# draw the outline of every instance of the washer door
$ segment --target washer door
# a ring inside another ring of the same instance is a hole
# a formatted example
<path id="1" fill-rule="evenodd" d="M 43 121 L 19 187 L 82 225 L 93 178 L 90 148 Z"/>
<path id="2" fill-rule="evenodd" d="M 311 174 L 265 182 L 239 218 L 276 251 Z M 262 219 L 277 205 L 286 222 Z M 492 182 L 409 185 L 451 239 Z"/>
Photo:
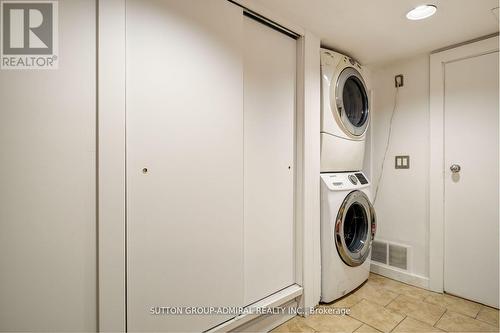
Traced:
<path id="1" fill-rule="evenodd" d="M 339 76 L 336 86 L 336 95 L 335 97 L 340 120 L 345 129 L 353 136 L 360 136 L 365 133 L 367 127 L 369 122 L 369 104 L 366 86 L 360 73 L 354 67 L 348 67 L 343 70 Z"/>
<path id="2" fill-rule="evenodd" d="M 342 260 L 348 265 L 353 267 L 361 265 L 365 261 L 369 255 L 373 238 L 376 230 L 376 219 L 374 210 L 367 196 L 362 191 L 352 191 L 347 195 L 340 208 L 337 217 L 335 227 L 335 240 L 337 250 Z"/>

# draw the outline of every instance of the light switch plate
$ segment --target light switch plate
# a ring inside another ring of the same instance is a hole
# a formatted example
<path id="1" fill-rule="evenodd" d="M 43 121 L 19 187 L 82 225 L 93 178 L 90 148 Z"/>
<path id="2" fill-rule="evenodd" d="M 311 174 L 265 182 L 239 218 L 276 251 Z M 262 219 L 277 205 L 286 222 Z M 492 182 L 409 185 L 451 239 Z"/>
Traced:
<path id="1" fill-rule="evenodd" d="M 395 156 L 395 169 L 409 169 L 410 167 L 410 156 L 408 155 L 397 155 L 399 156 Z"/>

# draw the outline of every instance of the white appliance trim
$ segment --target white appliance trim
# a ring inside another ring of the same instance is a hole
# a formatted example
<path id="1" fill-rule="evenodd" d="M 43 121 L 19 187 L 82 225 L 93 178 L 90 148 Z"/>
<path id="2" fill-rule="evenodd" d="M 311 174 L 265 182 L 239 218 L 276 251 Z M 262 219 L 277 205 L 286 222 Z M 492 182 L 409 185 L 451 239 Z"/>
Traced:
<path id="1" fill-rule="evenodd" d="M 444 177 L 444 66 L 446 63 L 478 56 L 493 52 L 498 51 L 499 37 L 496 36 L 460 46 L 455 48 L 436 53 L 430 54 L 430 153 L 429 176 L 429 289 L 436 292 L 443 292 L 444 278 Z"/>

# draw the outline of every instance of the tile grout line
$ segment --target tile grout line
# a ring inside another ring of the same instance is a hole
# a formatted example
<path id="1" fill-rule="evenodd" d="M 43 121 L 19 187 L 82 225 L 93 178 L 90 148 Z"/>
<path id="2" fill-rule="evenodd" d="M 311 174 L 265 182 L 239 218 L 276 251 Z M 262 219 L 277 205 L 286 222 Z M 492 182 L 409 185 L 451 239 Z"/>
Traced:
<path id="1" fill-rule="evenodd" d="M 476 318 L 478 317 L 480 312 L 485 308 L 487 307 L 483 305 L 482 306 L 478 313 L 474 319 L 493 326 L 497 328 L 500 328 L 499 323 L 493 323 L 486 321 L 482 319 Z M 495 309 L 495 311 L 500 311 L 496 309 Z"/>
<path id="2" fill-rule="evenodd" d="M 439 329 L 439 327 L 437 327 L 438 324 L 441 320 L 448 310 L 448 308 L 445 308 L 445 311 L 443 313 L 433 326 L 434 327 Z"/>
<path id="3" fill-rule="evenodd" d="M 404 314 L 404 318 L 399 322 L 394 326 L 396 327 L 392 327 L 394 328 L 389 331 L 392 332 L 408 317 L 409 316 L 405 315 Z"/>
<path id="4" fill-rule="evenodd" d="M 481 311 L 483 306 L 481 306 L 481 307 L 475 316 L 474 319 L 477 319 L 478 316 Z"/>
<path id="5" fill-rule="evenodd" d="M 500 332 L 500 327 L 498 323 L 496 324 L 482 320 L 482 319 L 473 318 L 473 319 L 485 324 L 492 326 L 495 328 L 499 329 Z"/>
<path id="6" fill-rule="evenodd" d="M 395 301 L 395 300 L 401 296 L 403 295 L 401 294 L 396 294 L 398 295 L 387 304 L 383 307 L 386 308 L 389 310 L 392 310 L 387 307 Z"/>
<path id="7" fill-rule="evenodd" d="M 360 320 L 356 320 L 358 321 L 362 324 L 356 328 L 352 331 L 354 333 L 360 328 L 364 325 L 367 324 Z M 355 320 L 357 319 L 352 318 Z"/>
<path id="8" fill-rule="evenodd" d="M 378 331 L 379 331 L 379 330 L 371 325 L 365 323 L 365 325 L 366 325 Z"/>
<path id="9" fill-rule="evenodd" d="M 389 332 L 393 332 L 397 327 L 401 325 L 402 322 L 407 318 L 409 317 L 406 315 L 405 314 L 403 320 L 402 320 Z"/>
<path id="10" fill-rule="evenodd" d="M 491 323 L 478 319 L 472 318 L 472 317 L 459 312 L 454 311 L 450 310 L 447 308 L 445 312 L 434 326 L 434 327 L 442 330 L 448 332 L 445 329 L 437 327 L 437 325 L 441 320 L 445 313 L 448 312 L 454 313 L 464 317 L 466 317 L 474 321 L 477 321 L 488 326 L 491 326 L 492 328 L 499 329 L 499 328 L 498 324 L 495 324 Z"/>
<path id="11" fill-rule="evenodd" d="M 477 317 L 482 308 L 479 309 L 478 313 L 474 316 L 470 316 L 470 315 L 457 310 L 450 310 L 447 305 L 438 304 L 427 301 L 428 296 L 422 301 L 424 302 L 431 305 L 444 307 L 447 311 L 449 311 L 461 314 L 469 318 L 478 320 Z M 456 296 L 452 296 L 458 298 L 459 300 L 463 302 L 467 302 L 477 304 L 481 306 L 481 307 L 485 307 L 482 304 Z M 448 294 L 442 294 L 443 297 Z"/>

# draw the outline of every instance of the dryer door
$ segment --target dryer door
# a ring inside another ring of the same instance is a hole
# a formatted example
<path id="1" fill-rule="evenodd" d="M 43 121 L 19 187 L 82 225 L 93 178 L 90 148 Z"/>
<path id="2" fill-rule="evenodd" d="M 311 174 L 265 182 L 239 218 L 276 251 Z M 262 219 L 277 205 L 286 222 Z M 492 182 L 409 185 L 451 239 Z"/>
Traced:
<path id="1" fill-rule="evenodd" d="M 341 72 L 337 81 L 335 93 L 336 105 L 343 126 L 352 136 L 360 136 L 364 134 L 369 123 L 369 101 L 366 86 L 360 73 L 354 67 L 348 67 Z"/>
<path id="2" fill-rule="evenodd" d="M 373 238 L 376 230 L 376 219 L 374 209 L 367 196 L 362 191 L 351 191 L 343 202 L 340 208 L 336 219 L 335 230 L 335 239 L 337 250 L 342 260 L 348 265 L 354 267 L 363 264 L 369 255 Z"/>

